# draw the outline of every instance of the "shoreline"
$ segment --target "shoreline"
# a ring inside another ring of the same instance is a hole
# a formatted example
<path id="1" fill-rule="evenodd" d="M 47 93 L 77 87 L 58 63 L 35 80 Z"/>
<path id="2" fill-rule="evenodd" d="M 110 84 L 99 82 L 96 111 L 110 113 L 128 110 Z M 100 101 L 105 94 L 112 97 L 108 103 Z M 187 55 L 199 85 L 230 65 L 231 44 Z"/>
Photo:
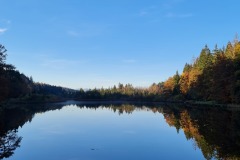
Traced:
<path id="1" fill-rule="evenodd" d="M 240 108 L 240 104 L 221 104 L 211 101 L 195 101 L 191 100 L 181 101 L 156 101 L 136 100 L 127 100 L 121 99 L 117 100 L 105 99 L 82 99 L 68 98 L 56 97 L 53 99 L 43 99 L 31 100 L 18 98 L 14 99 L 10 99 L 2 102 L 0 102 L 0 108 L 2 108 L 11 105 L 37 104 L 49 104 L 53 103 L 68 104 L 111 104 L 109 103 L 116 104 L 122 104 L 126 103 L 135 104 L 179 104 L 184 105 L 189 107 L 193 107 L 192 105 L 198 106 L 202 106 L 226 108 Z"/>

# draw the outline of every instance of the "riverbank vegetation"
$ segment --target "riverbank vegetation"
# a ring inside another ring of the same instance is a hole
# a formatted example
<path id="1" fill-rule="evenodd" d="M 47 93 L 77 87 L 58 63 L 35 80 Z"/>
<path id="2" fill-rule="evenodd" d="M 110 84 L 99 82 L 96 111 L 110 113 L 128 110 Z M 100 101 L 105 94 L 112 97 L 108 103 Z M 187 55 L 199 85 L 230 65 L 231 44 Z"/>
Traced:
<path id="1" fill-rule="evenodd" d="M 77 94 L 77 98 L 82 99 L 109 99 L 114 100 L 118 99 L 131 100 L 154 101 L 199 101 L 206 104 L 215 104 L 220 103 L 224 104 L 228 103 L 235 104 L 240 104 L 240 43 L 237 36 L 232 43 L 230 42 L 227 43 L 226 47 L 218 48 L 216 44 L 215 48 L 211 51 L 207 45 L 200 51 L 200 56 L 194 59 L 193 63 L 186 63 L 181 74 L 179 74 L 177 70 L 176 74 L 169 78 L 164 82 L 157 83 L 153 83 L 150 87 L 146 88 L 135 88 L 130 84 L 124 85 L 120 83 L 117 87 L 115 86 L 111 88 L 105 89 L 96 89 L 85 91 L 81 89 Z"/>
<path id="2" fill-rule="evenodd" d="M 68 98 L 74 97 L 73 96 L 76 91 L 71 89 L 61 87 L 57 86 L 54 86 L 42 83 L 37 83 L 33 81 L 32 77 L 29 77 L 20 72 L 11 64 L 7 64 L 6 61 L 7 55 L 6 53 L 7 51 L 3 45 L 0 45 L 0 102 L 8 100 L 21 102 L 19 101 L 29 101 L 33 102 L 44 101 L 58 101 L 62 99 L 63 97 Z"/>
<path id="3" fill-rule="evenodd" d="M 111 88 L 91 89 L 85 90 L 81 89 L 77 91 L 72 89 L 40 83 L 34 82 L 32 78 L 21 73 L 12 65 L 6 63 L 6 50 L 4 46 L 0 45 L 0 101 L 4 101 L 13 98 L 17 98 L 21 101 L 30 101 L 34 102 L 43 101 L 51 102 L 65 100 L 65 99 L 88 100 L 115 100 L 138 101 L 162 101 L 173 102 L 196 101 L 200 101 L 203 103 L 215 104 L 220 103 L 224 104 L 228 103 L 233 104 L 240 104 L 240 43 L 237 37 L 236 37 L 233 42 L 228 42 L 226 47 L 220 48 L 216 45 L 214 49 L 210 50 L 207 45 L 201 50 L 199 57 L 195 58 L 192 63 L 186 63 L 181 74 L 177 70 L 176 74 L 169 78 L 164 82 L 154 83 L 147 88 L 134 87 L 130 84 L 125 85 L 120 83 L 116 86 L 110 87 Z"/>

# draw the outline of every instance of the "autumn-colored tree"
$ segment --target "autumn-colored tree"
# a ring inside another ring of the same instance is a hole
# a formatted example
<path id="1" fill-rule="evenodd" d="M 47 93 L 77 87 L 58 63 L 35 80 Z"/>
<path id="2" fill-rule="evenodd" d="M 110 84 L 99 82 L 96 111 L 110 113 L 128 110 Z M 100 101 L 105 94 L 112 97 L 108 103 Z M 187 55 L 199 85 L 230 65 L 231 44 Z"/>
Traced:
<path id="1" fill-rule="evenodd" d="M 158 84 L 154 83 L 146 89 L 140 88 L 135 88 L 129 84 L 124 85 L 119 83 L 118 87 L 115 87 L 107 89 L 94 90 L 94 95 L 92 91 L 84 93 L 90 97 L 108 99 L 141 100 L 153 101 L 170 100 L 191 100 L 210 101 L 214 101 L 220 103 L 240 103 L 240 42 L 235 38 L 234 42 L 232 43 L 229 42 L 225 48 L 219 49 L 216 44 L 212 52 L 210 50 L 207 45 L 201 50 L 199 57 L 196 58 L 192 64 L 185 64 L 182 74 L 177 73 L 169 78 L 164 82 Z M 100 92 L 100 94 L 96 94 L 95 92 Z"/>
<path id="2" fill-rule="evenodd" d="M 228 42 L 228 43 L 226 47 L 225 54 L 227 58 L 229 58 L 233 59 L 235 57 L 234 54 L 234 49 L 231 43 L 232 42 Z"/>

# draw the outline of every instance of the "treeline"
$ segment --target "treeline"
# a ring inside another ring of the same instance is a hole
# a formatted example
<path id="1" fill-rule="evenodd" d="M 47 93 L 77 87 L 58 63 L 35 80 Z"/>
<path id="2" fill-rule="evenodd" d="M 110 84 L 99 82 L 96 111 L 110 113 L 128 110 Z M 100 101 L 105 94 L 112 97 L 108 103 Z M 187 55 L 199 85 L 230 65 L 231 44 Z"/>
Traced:
<path id="1" fill-rule="evenodd" d="M 85 91 L 81 88 L 76 97 L 77 99 L 92 100 L 115 100 L 160 101 L 184 101 L 188 100 L 201 101 L 205 101 L 215 103 L 240 103 L 240 43 L 236 37 L 233 43 L 229 42 L 228 43 L 225 48 L 218 48 L 216 44 L 214 50 L 210 50 L 207 45 L 204 47 L 200 53 L 200 56 L 196 58 L 192 64 L 186 64 L 181 75 L 180 73 L 179 75 L 178 70 L 174 76 L 168 78 L 165 82 L 161 82 L 157 84 L 153 84 L 147 88 L 138 88 L 134 87 L 130 84 L 124 85 L 120 83 L 116 88 L 116 86 L 106 89 L 97 89 L 89 90 Z"/>
<path id="2" fill-rule="evenodd" d="M 65 98 L 74 97 L 76 92 L 76 91 L 71 89 L 55 86 L 50 85 L 42 83 L 35 83 L 32 78 L 33 77 L 28 77 L 17 70 L 16 69 L 13 65 L 9 64 L 6 63 L 7 51 L 4 46 L 0 44 L 0 102 L 12 98 L 20 98 L 26 100 L 38 101 L 43 100 L 48 100 L 52 99 L 56 100 L 61 98 Z"/>
<path id="3" fill-rule="evenodd" d="M 26 94 L 31 92 L 31 87 L 30 87 L 32 83 L 31 79 L 17 71 L 13 65 L 5 63 L 6 57 L 7 56 L 6 51 L 7 51 L 3 45 L 0 45 L 0 101 L 7 100 L 5 99 L 12 98 L 16 98 L 22 95 L 26 95 Z"/>
<path id="4" fill-rule="evenodd" d="M 146 101 L 144 102 L 151 101 L 163 101 L 161 102 L 170 101 L 181 101 L 183 100 L 183 96 L 179 95 L 179 91 L 175 85 L 174 85 L 172 90 L 171 91 L 166 89 L 165 86 L 165 82 L 161 82 L 157 84 L 153 83 L 149 88 L 134 87 L 130 84 L 123 84 L 119 83 L 117 86 L 115 85 L 112 87 L 105 89 L 106 88 L 96 89 L 98 88 L 86 90 L 80 89 L 81 90 L 76 93 L 76 99 L 79 100 L 98 100 L 129 101 Z M 178 71 L 175 76 L 173 78 L 174 81 L 178 82 L 180 78 Z"/>
<path id="5" fill-rule="evenodd" d="M 81 89 L 77 91 L 71 89 L 45 84 L 33 82 L 32 78 L 20 73 L 15 68 L 13 65 L 5 63 L 6 57 L 6 49 L 0 44 L 0 101 L 12 98 L 22 97 L 26 100 L 37 101 L 45 100 L 50 101 L 56 101 L 62 98 L 69 99 L 69 98 L 79 100 L 101 100 L 146 101 L 172 101 L 176 102 L 189 100 L 198 101 L 204 101 L 214 103 L 231 103 L 240 104 L 240 43 L 237 37 L 233 42 L 229 42 L 226 47 L 218 48 L 217 44 L 211 52 L 207 45 L 200 51 L 200 56 L 195 59 L 193 63 L 185 65 L 182 73 L 180 75 L 177 70 L 176 74 L 168 78 L 165 82 L 155 83 L 147 88 L 134 87 L 130 84 L 125 85 L 120 83 L 116 86 L 108 88 L 94 89 L 85 90 Z"/>
<path id="6" fill-rule="evenodd" d="M 226 48 L 220 49 L 216 46 L 212 52 L 206 45 L 202 50 L 199 57 L 191 64 L 186 64 L 181 75 L 175 75 L 164 82 L 164 87 L 163 94 L 167 94 L 167 97 L 171 98 L 173 96 L 173 98 L 181 98 L 185 100 L 190 100 L 213 101 L 219 103 L 240 103 L 240 43 L 236 37 L 233 43 L 229 42 L 226 46 Z"/>
<path id="7" fill-rule="evenodd" d="M 82 89 L 76 94 L 76 98 L 80 100 L 112 100 L 139 101 L 157 101 L 161 99 L 161 95 L 155 93 L 154 87 L 146 88 L 138 88 L 134 87 L 130 84 L 126 84 L 126 85 L 119 83 L 118 86 L 113 85 L 115 86 L 105 89 L 104 88 L 98 89 L 90 89 L 85 91 Z"/>

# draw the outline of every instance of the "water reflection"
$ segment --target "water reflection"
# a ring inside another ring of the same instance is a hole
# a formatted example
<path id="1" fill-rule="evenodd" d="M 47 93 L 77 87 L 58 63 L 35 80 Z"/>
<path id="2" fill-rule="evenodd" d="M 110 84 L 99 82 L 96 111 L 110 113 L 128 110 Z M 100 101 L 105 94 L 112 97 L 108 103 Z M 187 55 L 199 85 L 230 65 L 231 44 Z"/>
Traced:
<path id="1" fill-rule="evenodd" d="M 171 127 L 176 128 L 176 132 L 183 131 L 187 140 L 192 140 L 194 147 L 199 148 L 206 159 L 240 159 L 240 110 L 236 109 L 227 109 L 212 107 L 182 106 L 176 105 L 150 104 L 124 104 L 118 103 L 116 104 L 80 103 L 71 102 L 80 109 L 89 109 L 96 110 L 100 108 L 105 109 L 112 110 L 120 115 L 125 114 L 130 114 L 136 111 L 149 111 L 162 114 L 167 124 Z M 66 103 L 59 104 L 26 106 L 13 107 L 10 109 L 3 109 L 0 113 L 0 158 L 6 158 L 11 156 L 16 148 L 20 146 L 22 138 L 17 135 L 18 129 L 23 126 L 27 122 L 31 122 L 31 121 L 36 113 L 43 113 L 47 111 L 59 109 L 59 110 L 66 106 Z"/>
<path id="2" fill-rule="evenodd" d="M 0 159 L 11 157 L 16 149 L 16 148 L 20 147 L 20 144 L 22 140 L 22 137 L 17 136 L 18 130 L 18 128 L 23 126 L 26 122 L 31 122 L 31 121 L 36 113 L 43 113 L 50 110 L 60 109 L 64 106 L 53 106 L 37 105 L 31 106 L 33 105 L 18 105 L 16 106 L 6 107 L 5 109 L 1 108 L 0 113 Z"/>
<path id="3" fill-rule="evenodd" d="M 8 132 L 3 135 L 0 136 L 0 156 L 1 160 L 3 158 L 7 158 L 13 155 L 14 151 L 17 147 L 20 147 L 20 143 L 22 139 L 22 137 L 18 137 L 16 133 L 17 133 L 17 130 L 9 130 Z"/>
<path id="4" fill-rule="evenodd" d="M 174 126 L 177 130 L 181 129 L 185 132 L 186 139 L 193 139 L 194 145 L 199 148 L 200 148 L 203 154 L 206 159 L 239 159 L 240 157 L 240 114 L 239 110 L 229 109 L 227 110 L 222 108 L 192 107 L 163 107 L 163 113 L 167 123 L 171 126 Z"/>

